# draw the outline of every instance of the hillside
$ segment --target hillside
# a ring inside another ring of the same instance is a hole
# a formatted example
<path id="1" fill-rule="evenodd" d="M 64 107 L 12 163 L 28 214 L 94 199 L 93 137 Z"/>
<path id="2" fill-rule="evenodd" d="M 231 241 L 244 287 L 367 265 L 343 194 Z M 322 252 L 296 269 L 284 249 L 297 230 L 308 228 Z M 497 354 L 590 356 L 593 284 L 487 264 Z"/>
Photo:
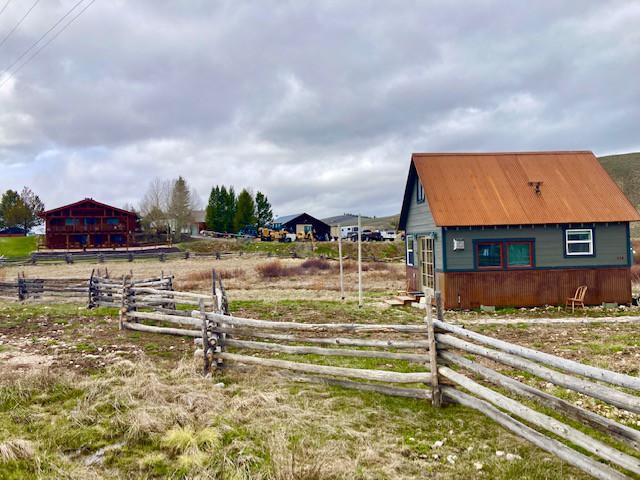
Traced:
<path id="1" fill-rule="evenodd" d="M 602 165 L 609 174 L 636 208 L 640 207 L 640 152 L 632 153 L 599 157 L 598 159 Z"/>
<path id="2" fill-rule="evenodd" d="M 639 210 L 640 204 L 640 152 L 599 157 L 598 159 L 607 172 L 613 179 L 633 205 Z M 631 223 L 631 238 L 640 238 L 640 225 L 637 223 Z"/>

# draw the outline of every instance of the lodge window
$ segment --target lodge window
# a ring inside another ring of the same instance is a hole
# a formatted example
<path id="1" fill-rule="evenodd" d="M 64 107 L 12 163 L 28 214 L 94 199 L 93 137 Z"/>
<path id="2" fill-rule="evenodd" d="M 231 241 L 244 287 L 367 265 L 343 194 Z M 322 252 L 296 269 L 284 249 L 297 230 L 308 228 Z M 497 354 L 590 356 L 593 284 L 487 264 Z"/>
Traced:
<path id="1" fill-rule="evenodd" d="M 412 266 L 414 266 L 414 240 L 413 236 L 409 235 L 408 234 L 406 241 L 406 261 L 407 265 Z"/>
<path id="2" fill-rule="evenodd" d="M 533 267 L 533 241 L 517 241 L 506 241 L 499 241 L 477 242 L 475 251 L 476 255 L 476 264 L 478 269 L 503 269 L 528 268 Z"/>
<path id="3" fill-rule="evenodd" d="M 593 244 L 593 229 L 567 229 L 565 232 L 565 252 L 567 256 L 588 255 L 594 255 Z"/>
<path id="4" fill-rule="evenodd" d="M 119 222 L 118 218 L 107 218 L 106 220 L 106 224 L 109 225 L 118 225 L 119 223 Z"/>
<path id="5" fill-rule="evenodd" d="M 423 187 L 419 179 L 417 179 L 417 188 L 416 199 L 418 203 L 421 203 L 425 201 L 425 195 Z"/>

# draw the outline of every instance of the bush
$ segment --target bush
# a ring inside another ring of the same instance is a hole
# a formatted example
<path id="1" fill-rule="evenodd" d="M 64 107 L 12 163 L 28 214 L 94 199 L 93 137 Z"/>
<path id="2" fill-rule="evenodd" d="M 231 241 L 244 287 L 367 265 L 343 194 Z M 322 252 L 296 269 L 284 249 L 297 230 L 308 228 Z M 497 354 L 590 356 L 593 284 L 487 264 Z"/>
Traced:
<path id="1" fill-rule="evenodd" d="M 323 258 L 317 257 L 315 258 L 310 258 L 302 262 L 301 266 L 303 269 L 314 270 L 327 270 L 331 268 L 331 263 L 327 260 Z"/>
<path id="2" fill-rule="evenodd" d="M 296 267 L 291 267 L 283 265 L 280 261 L 275 260 L 267 263 L 260 264 L 256 268 L 260 276 L 264 278 L 275 278 L 295 276 L 302 273 L 300 268 Z"/>

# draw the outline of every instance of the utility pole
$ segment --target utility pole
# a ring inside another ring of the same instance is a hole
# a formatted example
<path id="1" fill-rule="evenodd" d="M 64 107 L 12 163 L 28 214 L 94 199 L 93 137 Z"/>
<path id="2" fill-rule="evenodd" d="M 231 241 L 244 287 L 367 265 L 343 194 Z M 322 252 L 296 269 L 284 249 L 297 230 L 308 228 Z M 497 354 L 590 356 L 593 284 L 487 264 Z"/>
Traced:
<path id="1" fill-rule="evenodd" d="M 341 222 L 338 225 L 338 238 L 339 260 L 340 282 L 341 298 L 343 302 L 345 300 L 344 285 L 343 265 L 342 246 L 342 237 Z"/>
<path id="2" fill-rule="evenodd" d="M 362 256 L 361 239 L 362 241 L 361 234 L 361 216 L 359 213 L 358 218 L 358 278 L 359 288 L 359 308 L 363 308 L 363 302 L 362 281 Z"/>

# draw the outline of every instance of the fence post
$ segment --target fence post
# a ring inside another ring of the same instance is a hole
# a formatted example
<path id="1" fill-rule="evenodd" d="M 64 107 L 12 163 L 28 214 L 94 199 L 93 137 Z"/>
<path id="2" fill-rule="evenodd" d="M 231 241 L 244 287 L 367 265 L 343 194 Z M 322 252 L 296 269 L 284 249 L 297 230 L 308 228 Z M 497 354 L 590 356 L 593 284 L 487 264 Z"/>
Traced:
<path id="1" fill-rule="evenodd" d="M 24 301 L 27 297 L 28 291 L 27 293 L 26 283 L 24 277 L 24 272 L 21 277 L 20 273 L 18 273 L 17 283 L 18 289 L 18 297 L 20 301 Z"/>
<path id="2" fill-rule="evenodd" d="M 432 406 L 437 407 L 442 407 L 442 392 L 439 380 L 437 356 L 438 357 L 432 311 L 431 300 L 431 295 L 427 299 L 426 309 L 427 307 L 427 317 L 426 317 L 428 333 L 429 351 L 431 375 L 432 402 Z M 442 310 L 441 295 L 439 291 L 435 292 L 436 308 L 438 319 L 442 319 Z"/>
<path id="3" fill-rule="evenodd" d="M 123 330 L 123 323 L 126 318 L 127 309 L 128 311 L 127 304 L 128 303 L 126 300 L 127 296 L 126 281 L 127 276 L 123 276 L 123 282 L 121 292 L 121 306 L 119 318 L 119 330 Z"/>
<path id="4" fill-rule="evenodd" d="M 211 359 L 209 355 L 210 345 L 209 338 L 208 321 L 206 317 L 205 312 L 204 300 L 200 298 L 199 303 L 199 310 L 202 315 L 202 332 L 203 352 L 204 366 L 203 375 L 207 375 L 210 371 L 211 367 Z"/>
<path id="5" fill-rule="evenodd" d="M 94 277 L 95 269 L 92 269 L 91 275 L 89 280 L 88 293 L 88 304 L 87 308 L 90 309 L 95 307 L 94 298 L 94 283 L 93 281 Z"/>

